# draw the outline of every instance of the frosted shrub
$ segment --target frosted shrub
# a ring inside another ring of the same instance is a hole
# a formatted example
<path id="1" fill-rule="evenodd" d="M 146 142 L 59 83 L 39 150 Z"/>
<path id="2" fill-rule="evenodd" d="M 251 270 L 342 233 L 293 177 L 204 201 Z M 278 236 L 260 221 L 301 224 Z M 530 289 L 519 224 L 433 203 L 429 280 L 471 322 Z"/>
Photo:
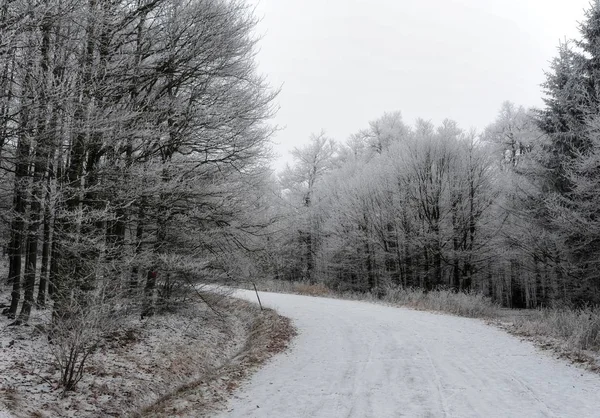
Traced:
<path id="1" fill-rule="evenodd" d="M 86 363 L 102 342 L 106 333 L 116 330 L 123 314 L 105 297 L 106 293 L 99 291 L 94 294 L 87 294 L 77 297 L 65 298 L 60 313 L 55 311 L 53 317 L 49 335 L 51 343 L 51 350 L 55 364 L 60 372 L 60 383 L 64 393 L 75 390 L 78 383 L 83 377 Z"/>
<path id="2" fill-rule="evenodd" d="M 332 291 L 326 286 L 320 283 L 312 284 L 304 282 L 292 282 L 284 280 L 264 279 L 256 283 L 258 289 L 262 291 L 274 292 L 292 293 L 313 296 L 323 296 L 332 295 Z M 252 284 L 247 288 L 252 289 Z"/>
<path id="3" fill-rule="evenodd" d="M 530 335 L 537 336 L 548 336 L 556 338 L 563 341 L 569 349 L 580 350 L 600 350 L 600 310 L 589 307 L 580 309 L 544 309 L 538 310 L 536 314 L 532 316 L 524 318 L 520 318 L 515 321 L 515 327 L 517 331 Z"/>
<path id="4" fill-rule="evenodd" d="M 261 280 L 257 285 L 259 290 L 275 292 L 293 293 L 314 296 L 321 296 L 340 297 L 351 300 L 374 301 L 380 300 L 384 302 L 396 305 L 400 305 L 422 310 L 440 311 L 468 317 L 493 317 L 500 307 L 489 298 L 479 293 L 471 292 L 456 292 L 449 290 L 438 290 L 426 292 L 418 288 L 406 288 L 389 286 L 378 288 L 372 293 L 345 291 L 347 292 L 335 292 L 322 284 L 309 284 L 301 282 L 292 282 L 280 280 Z"/>
<path id="5" fill-rule="evenodd" d="M 490 317 L 494 315 L 498 308 L 490 299 L 479 293 L 471 292 L 454 292 L 450 290 L 437 290 L 426 292 L 420 289 L 395 287 L 393 288 L 388 288 L 384 300 L 389 303 L 403 305 L 417 309 L 441 311 L 468 317 Z"/>

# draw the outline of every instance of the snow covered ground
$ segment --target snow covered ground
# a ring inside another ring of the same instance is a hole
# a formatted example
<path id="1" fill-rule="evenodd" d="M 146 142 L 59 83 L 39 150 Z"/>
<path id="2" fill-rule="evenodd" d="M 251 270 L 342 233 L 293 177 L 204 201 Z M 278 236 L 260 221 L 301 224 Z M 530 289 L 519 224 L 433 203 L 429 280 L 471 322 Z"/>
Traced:
<path id="1" fill-rule="evenodd" d="M 292 319 L 300 332 L 290 351 L 273 359 L 238 390 L 220 417 L 354 417 L 358 418 L 413 417 L 600 417 L 600 376 L 571 365 L 537 349 L 533 345 L 477 320 L 359 302 L 272 293 L 260 293 L 263 304 Z M 253 291 L 238 291 L 236 296 L 251 300 L 257 300 Z"/>
<path id="2" fill-rule="evenodd" d="M 36 331 L 36 327 L 49 321 L 50 309 L 33 311 L 32 326 L 22 327 L 7 326 L 11 321 L 0 315 L 0 417 L 84 417 L 129 416 L 183 385 L 206 377 L 242 350 L 259 310 L 244 303 L 222 300 L 216 306 L 219 316 L 205 304 L 197 303 L 182 306 L 177 313 L 167 313 L 143 320 L 134 314 L 124 319 L 119 330 L 115 330 L 115 339 L 108 341 L 88 359 L 85 375 L 75 391 L 61 397 L 62 389 L 58 385 L 59 375 L 54 363 L 53 348 L 47 342 L 47 334 Z"/>

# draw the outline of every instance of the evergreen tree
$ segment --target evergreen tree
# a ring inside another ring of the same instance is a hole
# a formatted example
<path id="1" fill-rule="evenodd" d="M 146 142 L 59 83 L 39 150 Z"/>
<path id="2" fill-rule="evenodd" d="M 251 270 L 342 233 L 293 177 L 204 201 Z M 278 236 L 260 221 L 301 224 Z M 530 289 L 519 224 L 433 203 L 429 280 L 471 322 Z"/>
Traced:
<path id="1" fill-rule="evenodd" d="M 596 122 L 600 111 L 600 1 L 594 1 L 580 26 L 581 39 L 570 43 L 566 42 L 560 45 L 558 56 L 553 62 L 545 84 L 545 108 L 538 113 L 538 126 L 546 134 L 541 153 L 537 154 L 543 177 L 541 198 L 533 221 L 555 235 L 557 250 L 552 258 L 554 263 L 564 274 L 566 297 L 576 302 L 600 300 L 594 295 L 600 291 L 600 281 L 596 272 L 596 261 L 600 250 L 595 227 L 591 225 L 598 215 L 597 208 L 600 202 L 589 183 L 594 182 L 598 149 Z"/>

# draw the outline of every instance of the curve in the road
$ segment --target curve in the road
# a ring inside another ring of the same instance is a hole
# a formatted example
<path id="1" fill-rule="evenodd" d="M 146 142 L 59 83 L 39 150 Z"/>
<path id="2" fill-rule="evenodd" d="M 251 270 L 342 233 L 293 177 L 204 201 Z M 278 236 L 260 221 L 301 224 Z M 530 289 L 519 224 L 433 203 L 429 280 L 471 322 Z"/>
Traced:
<path id="1" fill-rule="evenodd" d="M 267 418 L 332 417 L 380 418 L 395 417 L 523 417 L 600 418 L 600 376 L 567 364 L 502 331 L 477 320 L 391 307 L 361 302 L 283 294 L 260 293 L 264 304 L 293 319 L 300 333 L 290 351 L 275 358 L 259 371 L 235 394 L 221 417 L 263 417 Z M 257 297 L 251 292 L 239 291 L 236 296 L 252 300 Z"/>

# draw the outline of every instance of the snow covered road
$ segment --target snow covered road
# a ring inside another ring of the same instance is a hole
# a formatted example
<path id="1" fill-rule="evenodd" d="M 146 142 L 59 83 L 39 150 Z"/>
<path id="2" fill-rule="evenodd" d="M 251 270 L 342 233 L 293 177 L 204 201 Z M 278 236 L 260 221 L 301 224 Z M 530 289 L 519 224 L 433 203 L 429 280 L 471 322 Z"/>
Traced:
<path id="1" fill-rule="evenodd" d="M 538 350 L 531 345 L 477 320 L 358 302 L 284 294 L 260 293 L 263 304 L 293 319 L 299 333 L 290 351 L 276 357 L 260 370 L 238 390 L 220 417 L 263 417 L 267 418 L 330 417 L 382 418 L 391 417 L 591 417 L 600 417 L 600 376 L 579 369 Z M 256 301 L 255 293 L 239 290 L 236 296 Z"/>

